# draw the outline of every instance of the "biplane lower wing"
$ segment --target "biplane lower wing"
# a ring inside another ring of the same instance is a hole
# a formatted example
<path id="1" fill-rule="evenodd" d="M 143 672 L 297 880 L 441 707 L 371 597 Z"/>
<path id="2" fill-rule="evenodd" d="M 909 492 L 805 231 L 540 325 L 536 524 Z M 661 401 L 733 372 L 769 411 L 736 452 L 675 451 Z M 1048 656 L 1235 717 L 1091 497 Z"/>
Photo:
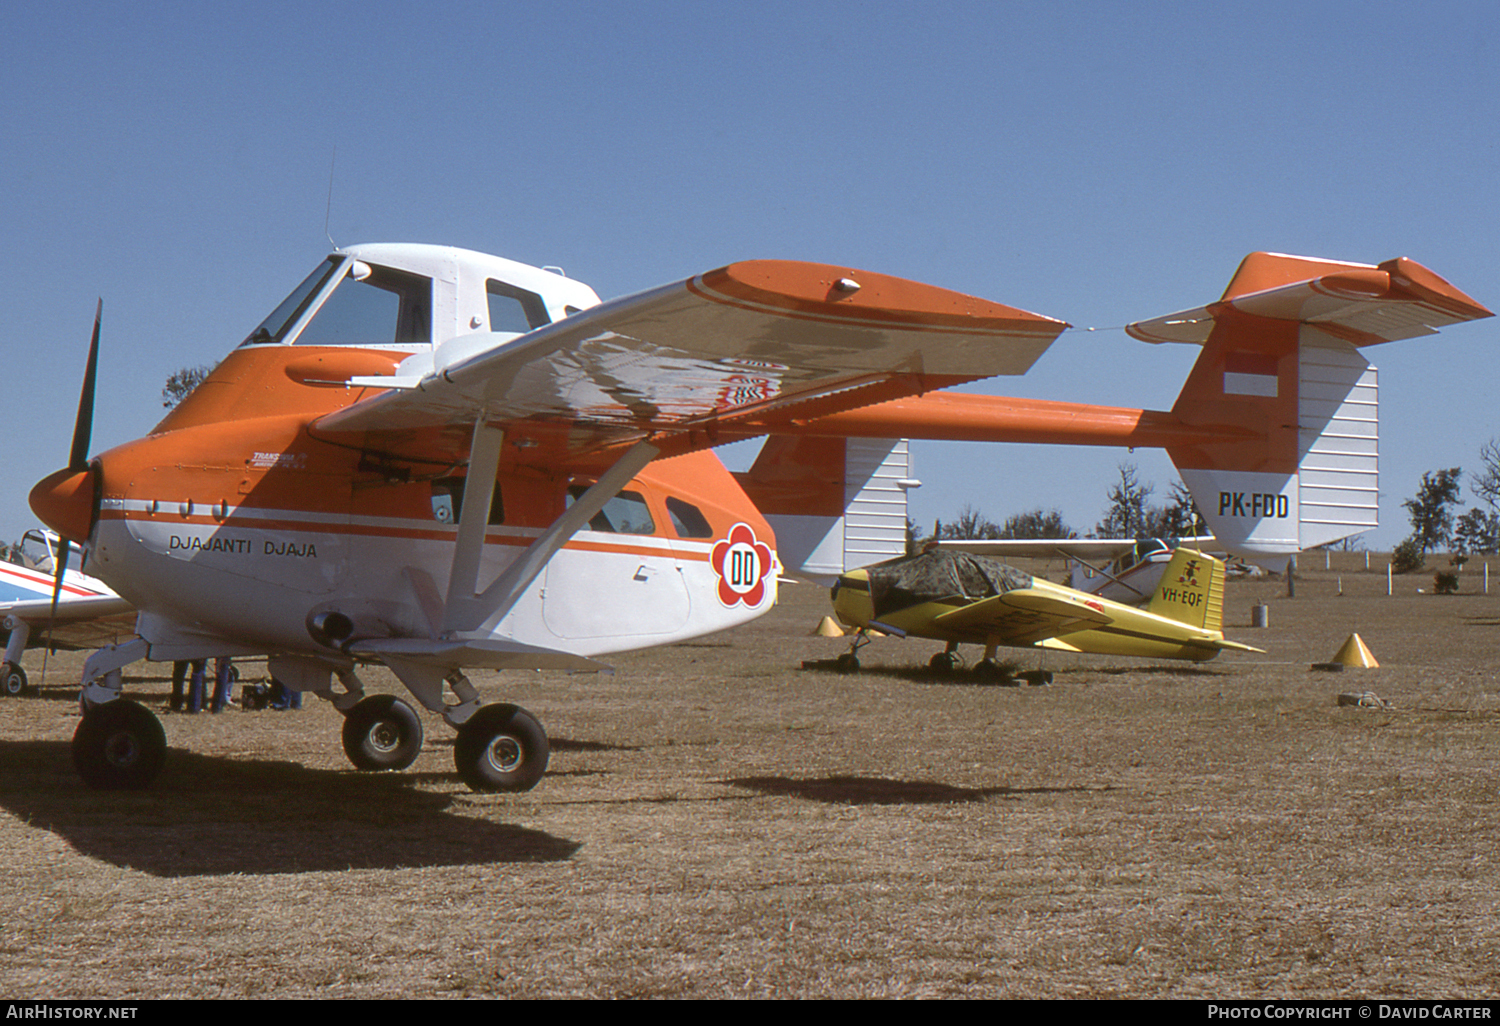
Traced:
<path id="1" fill-rule="evenodd" d="M 1019 591 L 1001 594 L 964 606 L 936 617 L 932 623 L 934 630 L 958 636 L 968 636 L 977 642 L 1025 647 L 1049 639 L 1085 630 L 1107 626 L 1114 620 L 1099 602 L 1090 603 L 1082 596 Z"/>

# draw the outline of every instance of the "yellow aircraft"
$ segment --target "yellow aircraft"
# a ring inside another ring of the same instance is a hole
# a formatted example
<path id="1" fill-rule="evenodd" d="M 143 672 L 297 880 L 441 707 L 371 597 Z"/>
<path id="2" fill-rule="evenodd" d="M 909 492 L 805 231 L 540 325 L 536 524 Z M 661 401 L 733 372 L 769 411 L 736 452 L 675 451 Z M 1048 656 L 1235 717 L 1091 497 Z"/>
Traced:
<path id="1" fill-rule="evenodd" d="M 1143 608 L 1125 605 L 1050 582 L 985 556 L 940 549 L 880 563 L 841 575 L 832 591 L 835 613 L 846 625 L 860 629 L 850 651 L 837 660 L 838 668 L 849 672 L 859 667 L 856 653 L 872 632 L 947 641 L 947 649 L 933 657 L 929 666 L 942 673 L 959 666 L 958 646 L 962 643 L 985 645 L 984 659 L 974 669 L 980 676 L 1005 676 L 994 661 L 999 646 L 1199 661 L 1213 659 L 1221 650 L 1260 652 L 1264 650 L 1224 639 L 1221 627 L 1225 573 L 1223 562 L 1191 549 L 1177 548 L 1155 592 Z M 1044 673 L 1030 676 L 1038 683 L 1051 678 Z"/>

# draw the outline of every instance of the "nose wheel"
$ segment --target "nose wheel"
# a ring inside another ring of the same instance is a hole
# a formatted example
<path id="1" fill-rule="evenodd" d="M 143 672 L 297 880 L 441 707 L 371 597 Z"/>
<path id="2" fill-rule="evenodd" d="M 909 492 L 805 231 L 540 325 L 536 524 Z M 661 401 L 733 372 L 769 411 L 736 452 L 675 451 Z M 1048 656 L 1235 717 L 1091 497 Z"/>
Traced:
<path id="1" fill-rule="evenodd" d="M 85 783 L 92 788 L 102 790 L 138 790 L 149 786 L 161 770 L 166 752 L 166 740 L 160 721 L 145 707 L 132 701 L 121 699 L 87 707 L 71 742 L 74 765 Z"/>
<path id="2" fill-rule="evenodd" d="M 401 770 L 410 766 L 420 753 L 424 735 L 422 722 L 410 705 L 392 695 L 372 695 L 361 700 L 347 711 L 342 733 L 342 741 L 347 756 L 356 768 L 370 771 Z"/>
<path id="3" fill-rule="evenodd" d="M 519 792 L 529 790 L 537 784 L 545 773 L 549 757 L 549 746 L 545 732 L 539 722 L 526 710 L 510 704 L 495 704 L 482 707 L 459 727 L 454 749 L 456 767 L 461 777 L 475 792 Z"/>

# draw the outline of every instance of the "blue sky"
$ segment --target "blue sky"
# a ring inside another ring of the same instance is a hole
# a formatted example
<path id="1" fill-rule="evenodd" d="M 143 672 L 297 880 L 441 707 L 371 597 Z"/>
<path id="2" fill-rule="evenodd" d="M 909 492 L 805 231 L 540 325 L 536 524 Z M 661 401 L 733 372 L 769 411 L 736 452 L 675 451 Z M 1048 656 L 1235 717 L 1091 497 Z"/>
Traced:
<path id="1" fill-rule="evenodd" d="M 419 241 L 463 246 L 564 269 L 609 299 L 743 258 L 832 261 L 919 279 L 1103 330 L 1215 300 L 1244 254 L 1261 249 L 1372 263 L 1408 255 L 1494 309 L 1500 302 L 1500 4 L 1474 3 L 829 3 L 825 2 L 261 3 L 11 5 L 0 48 L 0 250 L 7 481 L 0 490 L 0 535 L 11 540 L 35 522 L 24 499 L 33 482 L 65 462 L 96 296 L 106 310 L 94 452 L 145 433 L 161 416 L 159 390 L 171 370 L 220 359 L 326 253 L 325 218 L 336 242 Z M 1373 350 L 1382 385 L 1382 526 L 1368 544 L 1386 549 L 1409 532 L 1402 507 L 1427 469 L 1477 466 L 1478 447 L 1500 431 L 1490 392 L 1500 367 L 1494 319 Z M 1176 473 L 1158 451 L 920 443 L 912 514 L 924 527 L 971 504 L 995 520 L 1034 507 L 1057 507 L 1083 533 L 1101 517 L 1118 462 L 1133 459 L 1163 499 Z M 1184 347 L 1146 346 L 1114 329 L 1064 334 L 1029 375 L 985 387 L 995 393 L 1168 409 L 1194 355 Z"/>

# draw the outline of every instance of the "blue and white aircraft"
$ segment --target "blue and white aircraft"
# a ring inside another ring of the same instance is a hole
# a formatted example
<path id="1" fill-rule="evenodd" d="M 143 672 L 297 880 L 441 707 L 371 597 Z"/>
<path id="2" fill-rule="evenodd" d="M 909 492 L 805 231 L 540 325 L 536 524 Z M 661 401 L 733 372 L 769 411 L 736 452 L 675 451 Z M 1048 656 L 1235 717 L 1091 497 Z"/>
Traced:
<path id="1" fill-rule="evenodd" d="M 54 606 L 58 544 L 57 534 L 47 529 L 28 530 L 12 555 L 21 562 L 0 562 L 0 630 L 6 638 L 3 664 L 0 668 L 0 694 L 13 697 L 29 691 L 29 682 L 20 660 L 27 647 L 48 647 L 54 650 L 92 649 L 126 640 L 134 635 L 136 616 L 134 608 L 105 584 L 73 567 L 80 557 L 77 548 L 72 548 Z"/>

